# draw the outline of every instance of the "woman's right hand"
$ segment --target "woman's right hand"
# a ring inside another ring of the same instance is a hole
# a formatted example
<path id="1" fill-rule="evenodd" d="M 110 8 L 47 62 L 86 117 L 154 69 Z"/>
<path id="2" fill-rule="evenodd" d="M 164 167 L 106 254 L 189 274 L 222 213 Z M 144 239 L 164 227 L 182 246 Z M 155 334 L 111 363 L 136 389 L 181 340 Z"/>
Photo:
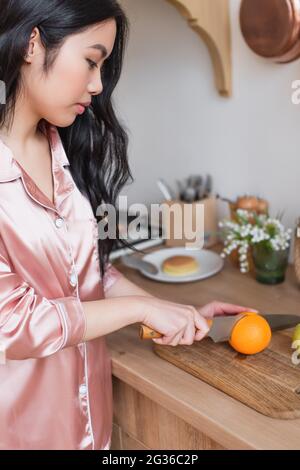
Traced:
<path id="1" fill-rule="evenodd" d="M 163 335 L 163 338 L 153 339 L 153 341 L 159 344 L 175 346 L 179 345 L 191 345 L 195 340 L 196 332 L 198 341 L 205 337 L 209 330 L 208 324 L 204 317 L 199 312 L 195 306 L 180 304 L 160 299 L 156 297 L 144 297 L 142 300 L 142 323 Z"/>

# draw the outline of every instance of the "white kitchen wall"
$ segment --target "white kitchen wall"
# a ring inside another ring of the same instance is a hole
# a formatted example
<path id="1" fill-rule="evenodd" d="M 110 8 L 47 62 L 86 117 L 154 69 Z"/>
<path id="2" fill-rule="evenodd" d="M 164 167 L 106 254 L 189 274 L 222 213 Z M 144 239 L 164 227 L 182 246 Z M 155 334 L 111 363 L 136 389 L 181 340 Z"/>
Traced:
<path id="1" fill-rule="evenodd" d="M 126 54 L 123 74 L 115 95 L 118 112 L 130 135 L 130 163 L 135 182 L 123 188 L 122 195 L 128 195 L 129 203 L 140 202 L 161 202 L 162 198 L 155 180 L 160 176 L 175 187 L 175 181 L 192 173 L 212 173 L 214 180 L 214 191 L 230 198 L 246 193 L 253 193 L 269 200 L 274 216 L 279 211 L 284 211 L 284 222 L 292 227 L 300 213 L 300 105 L 291 104 L 292 81 L 300 78 L 300 60 L 284 65 L 275 64 L 257 56 L 250 50 L 244 41 L 239 28 L 239 12 L 240 0 L 230 0 L 231 7 L 233 75 L 233 96 L 229 98 L 220 97 L 215 87 L 211 60 L 206 46 L 174 7 L 164 0 L 120 0 L 131 22 L 130 38 Z"/>

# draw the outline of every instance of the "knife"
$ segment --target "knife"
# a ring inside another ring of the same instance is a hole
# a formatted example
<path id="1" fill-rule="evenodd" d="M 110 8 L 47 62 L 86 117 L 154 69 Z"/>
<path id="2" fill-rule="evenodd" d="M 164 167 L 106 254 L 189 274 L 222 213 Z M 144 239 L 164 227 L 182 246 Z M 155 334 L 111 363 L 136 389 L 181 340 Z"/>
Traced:
<path id="1" fill-rule="evenodd" d="M 162 193 L 167 201 L 171 201 L 175 199 L 175 196 L 172 190 L 162 178 L 160 178 L 157 180 L 157 184 Z"/>
<path id="2" fill-rule="evenodd" d="M 212 318 L 206 318 L 206 320 L 210 329 L 206 336 L 210 337 L 215 343 L 227 341 L 230 339 L 234 326 L 239 320 L 245 316 L 245 313 L 234 315 L 228 315 L 216 316 Z M 300 323 L 300 316 L 296 315 L 282 314 L 264 314 L 266 315 L 258 314 L 261 316 L 268 322 L 272 331 L 277 331 L 293 327 Z M 163 336 L 163 335 L 144 325 L 140 326 L 140 339 L 146 339 L 159 338 Z"/>

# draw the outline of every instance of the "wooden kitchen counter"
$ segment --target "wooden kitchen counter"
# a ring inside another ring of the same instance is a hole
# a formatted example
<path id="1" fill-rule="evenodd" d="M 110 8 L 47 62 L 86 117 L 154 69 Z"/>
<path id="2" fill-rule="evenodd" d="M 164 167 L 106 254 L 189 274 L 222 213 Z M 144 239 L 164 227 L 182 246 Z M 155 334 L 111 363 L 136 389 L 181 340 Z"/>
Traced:
<path id="1" fill-rule="evenodd" d="M 300 449 L 300 419 L 288 420 L 268 418 L 157 356 L 153 351 L 153 342 L 139 340 L 139 325 L 133 325 L 107 336 L 107 342 L 112 358 L 114 394 L 114 428 L 112 449 L 268 449 Z M 180 284 L 161 283 L 145 278 L 139 273 L 123 266 L 119 260 L 113 263 L 128 279 L 160 298 L 185 304 L 202 305 L 215 300 L 239 304 L 254 308 L 263 313 L 285 313 L 300 314 L 300 292 L 292 266 L 289 267 L 286 281 L 276 286 L 265 286 L 255 281 L 251 274 L 243 275 L 226 259 L 224 271 L 206 280 Z M 157 247 L 146 251 L 156 251 Z"/>

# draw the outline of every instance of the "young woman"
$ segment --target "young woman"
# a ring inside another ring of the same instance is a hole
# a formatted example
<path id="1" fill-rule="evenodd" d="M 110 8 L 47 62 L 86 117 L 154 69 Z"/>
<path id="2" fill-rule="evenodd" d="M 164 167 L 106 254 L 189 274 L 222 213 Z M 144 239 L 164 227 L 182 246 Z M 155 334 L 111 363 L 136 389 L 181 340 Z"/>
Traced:
<path id="1" fill-rule="evenodd" d="M 115 205 L 118 194 L 131 175 L 127 158 L 127 136 L 117 119 L 112 104 L 112 94 L 120 77 L 128 27 L 126 16 L 115 0 L 0 0 L 0 79 L 6 88 L 6 102 L 0 106 L 0 347 L 2 352 L 0 370 L 0 449 L 110 449 L 112 427 L 112 395 L 111 362 L 105 345 L 105 335 L 138 321 L 161 332 L 163 336 L 158 342 L 171 345 L 190 344 L 203 338 L 207 331 L 206 317 L 244 311 L 245 307 L 213 302 L 201 308 L 165 301 L 149 294 L 128 280 L 108 262 L 113 240 L 98 240 L 96 209 L 103 201 Z"/>

